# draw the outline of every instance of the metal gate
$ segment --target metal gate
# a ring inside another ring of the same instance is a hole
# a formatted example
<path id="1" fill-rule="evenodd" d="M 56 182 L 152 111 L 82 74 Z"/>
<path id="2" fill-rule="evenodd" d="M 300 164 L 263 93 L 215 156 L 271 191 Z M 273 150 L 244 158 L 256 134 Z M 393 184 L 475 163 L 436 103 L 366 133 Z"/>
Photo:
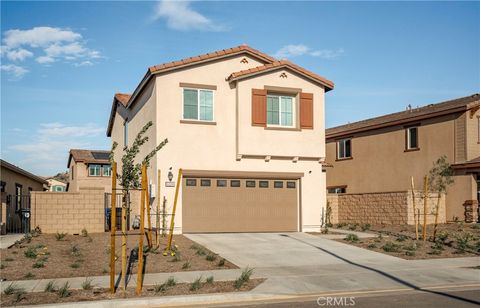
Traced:
<path id="1" fill-rule="evenodd" d="M 111 201 L 112 193 L 105 193 L 105 231 L 111 231 Z M 121 230 L 121 219 L 122 203 L 123 193 L 116 193 L 116 230 Z M 126 195 L 127 213 L 127 230 L 130 230 L 130 199 L 129 194 Z"/>
<path id="2" fill-rule="evenodd" d="M 30 195 L 7 195 L 6 224 L 6 229 L 7 233 L 26 233 L 30 232 L 30 216 L 31 202 Z"/>

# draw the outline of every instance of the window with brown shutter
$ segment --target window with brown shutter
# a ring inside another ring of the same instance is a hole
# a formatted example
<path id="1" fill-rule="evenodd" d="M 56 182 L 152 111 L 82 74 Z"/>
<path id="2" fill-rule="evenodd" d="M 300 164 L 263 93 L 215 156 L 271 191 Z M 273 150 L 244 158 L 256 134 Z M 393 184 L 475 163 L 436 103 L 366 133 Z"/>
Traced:
<path id="1" fill-rule="evenodd" d="M 307 129 L 313 129 L 313 93 L 302 93 L 304 92 L 300 93 L 300 128 Z"/>
<path id="2" fill-rule="evenodd" d="M 252 89 L 252 125 L 257 126 L 266 126 L 266 104 L 267 90 L 261 89 Z"/>

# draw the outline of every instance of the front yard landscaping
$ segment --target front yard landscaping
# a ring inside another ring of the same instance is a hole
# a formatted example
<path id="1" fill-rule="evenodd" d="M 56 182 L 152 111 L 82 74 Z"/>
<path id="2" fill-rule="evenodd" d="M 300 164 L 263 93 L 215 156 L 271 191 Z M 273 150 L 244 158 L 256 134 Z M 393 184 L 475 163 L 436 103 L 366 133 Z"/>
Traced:
<path id="1" fill-rule="evenodd" d="M 86 231 L 79 235 L 61 234 L 44 234 L 36 233 L 8 249 L 1 249 L 0 254 L 0 279 L 9 281 L 16 280 L 42 279 L 76 277 L 88 277 L 109 275 L 110 249 L 110 233 L 100 233 L 90 234 Z M 173 240 L 177 251 L 175 256 L 163 256 L 163 250 L 166 244 L 166 238 L 161 238 L 159 249 L 150 251 L 144 245 L 146 273 L 193 271 L 238 268 L 238 267 L 198 244 L 181 235 L 174 235 Z M 127 249 L 129 256 L 133 253 L 135 258 L 138 242 L 138 232 L 132 230 L 127 237 Z M 121 238 L 117 235 L 116 244 L 116 273 L 120 273 Z M 129 262 L 127 272 L 136 274 L 137 263 L 131 258 L 133 262 Z"/>
<path id="2" fill-rule="evenodd" d="M 362 231 L 376 234 L 376 237 L 372 238 L 361 239 L 354 234 L 347 234 L 343 239 L 339 239 L 340 242 L 406 259 L 424 259 L 437 258 L 470 257 L 480 255 L 480 224 L 466 224 L 460 223 L 439 224 L 436 241 L 432 239 L 433 229 L 433 225 L 427 225 L 427 241 L 423 242 L 422 237 L 422 229 L 419 225 L 419 240 L 415 241 L 415 227 L 410 225 L 393 226 L 387 225 L 349 224 L 336 224 L 334 228 L 352 231 Z"/>

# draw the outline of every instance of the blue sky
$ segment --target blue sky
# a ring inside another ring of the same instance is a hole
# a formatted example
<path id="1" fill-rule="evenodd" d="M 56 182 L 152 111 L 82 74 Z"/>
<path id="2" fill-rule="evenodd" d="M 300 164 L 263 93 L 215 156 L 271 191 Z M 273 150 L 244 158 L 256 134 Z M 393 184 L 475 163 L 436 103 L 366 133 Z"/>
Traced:
<path id="1" fill-rule="evenodd" d="M 335 82 L 336 89 L 326 94 L 326 125 L 330 127 L 404 109 L 408 104 L 418 106 L 472 94 L 480 90 L 480 2 L 189 2 L 9 2 L 1 1 L 1 154 L 2 158 L 40 175 L 49 175 L 66 169 L 68 148 L 110 149 L 110 140 L 104 136 L 114 92 L 132 92 L 145 73 L 148 66 L 246 43 L 255 48 L 278 57 L 284 57 Z"/>

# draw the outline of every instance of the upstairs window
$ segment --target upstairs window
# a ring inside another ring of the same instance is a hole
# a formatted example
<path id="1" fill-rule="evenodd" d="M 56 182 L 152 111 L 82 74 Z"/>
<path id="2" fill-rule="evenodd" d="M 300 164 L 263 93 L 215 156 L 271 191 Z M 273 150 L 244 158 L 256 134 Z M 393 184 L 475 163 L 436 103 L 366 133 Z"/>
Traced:
<path id="1" fill-rule="evenodd" d="M 270 126 L 291 127 L 295 127 L 295 98 L 291 96 L 271 95 L 267 95 L 267 125 Z"/>
<path id="2" fill-rule="evenodd" d="M 125 120 L 124 123 L 124 146 L 127 146 L 128 144 L 128 120 Z"/>
<path id="3" fill-rule="evenodd" d="M 103 172 L 103 176 L 110 177 L 111 175 L 111 165 L 104 165 L 102 166 Z"/>
<path id="4" fill-rule="evenodd" d="M 92 164 L 88 166 L 89 174 L 89 176 L 101 176 L 101 165 L 93 164 Z"/>
<path id="5" fill-rule="evenodd" d="M 337 141 L 337 159 L 347 159 L 352 157 L 351 140 L 352 139 L 345 139 Z"/>
<path id="6" fill-rule="evenodd" d="M 410 127 L 406 128 L 406 150 L 417 150 L 418 148 L 418 127 Z"/>
<path id="7" fill-rule="evenodd" d="M 213 121 L 214 118 L 213 113 L 214 104 L 213 99 L 213 91 L 204 89 L 195 89 L 183 88 L 183 119 L 188 120 Z"/>
<path id="8" fill-rule="evenodd" d="M 337 194 L 346 193 L 346 186 L 341 186 L 337 187 L 331 187 L 327 188 L 327 192 L 330 194 Z"/>

